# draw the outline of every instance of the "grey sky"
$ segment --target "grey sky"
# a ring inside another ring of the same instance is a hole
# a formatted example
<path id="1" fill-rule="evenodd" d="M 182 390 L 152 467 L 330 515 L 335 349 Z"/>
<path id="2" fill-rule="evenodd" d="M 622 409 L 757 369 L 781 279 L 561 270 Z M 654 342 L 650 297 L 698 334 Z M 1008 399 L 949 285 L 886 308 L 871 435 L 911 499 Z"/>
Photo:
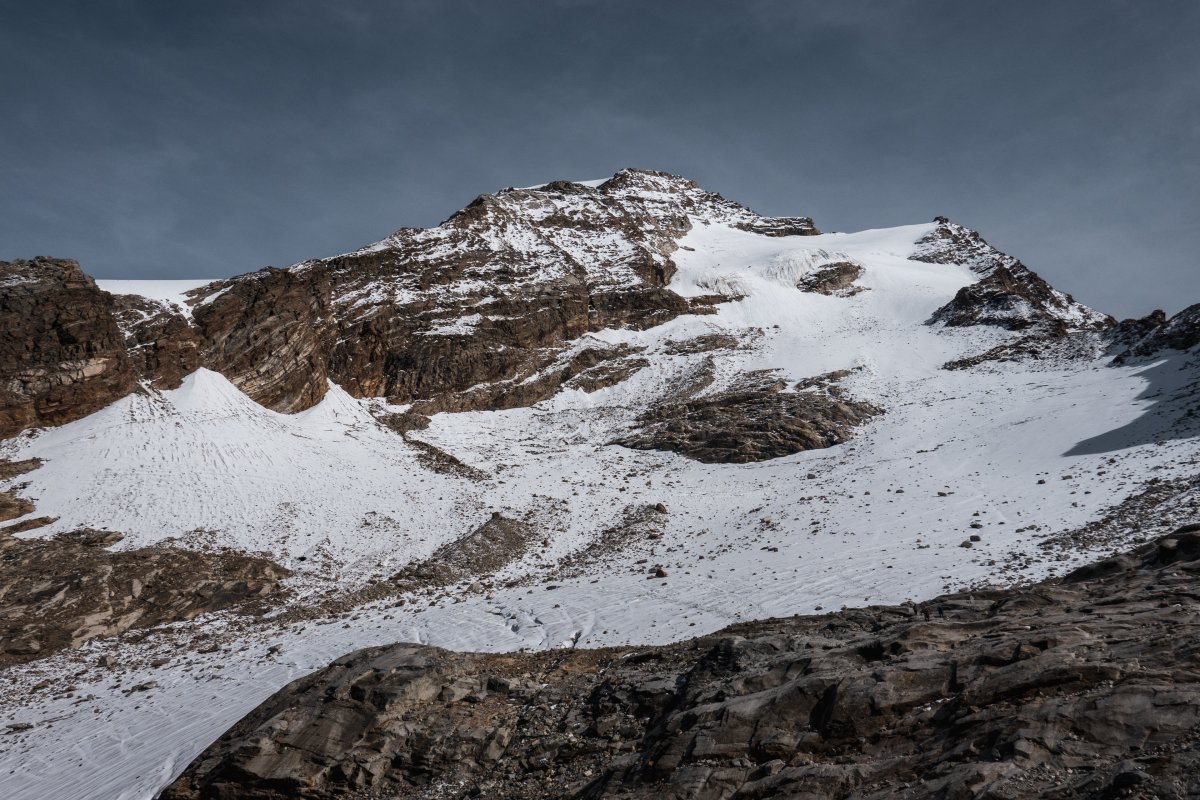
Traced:
<path id="1" fill-rule="evenodd" d="M 1119 316 L 1141 315 L 1158 306 L 1172 312 L 1200 299 L 1200 5 L 1193 1 L 845 2 L 569 1 L 281 2 L 36 2 L 0 1 L 0 257 L 73 256 L 98 277 L 215 277 L 347 251 L 405 225 L 433 225 L 483 191 L 559 178 L 594 179 L 631 165 L 678 172 L 766 214 L 809 214 L 826 231 L 922 222 L 941 212 L 974 228 L 1086 303 Z"/>

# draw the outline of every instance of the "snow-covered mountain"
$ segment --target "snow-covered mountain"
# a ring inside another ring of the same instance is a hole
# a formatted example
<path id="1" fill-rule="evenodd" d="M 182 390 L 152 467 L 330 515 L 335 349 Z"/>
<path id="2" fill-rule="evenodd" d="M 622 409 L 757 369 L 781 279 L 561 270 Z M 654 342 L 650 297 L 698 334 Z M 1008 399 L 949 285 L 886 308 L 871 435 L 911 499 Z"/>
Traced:
<path id="1" fill-rule="evenodd" d="M 152 797 L 232 723 L 285 683 L 361 646 L 407 641 L 486 651 L 665 643 L 752 619 L 926 598 L 939 592 L 1041 579 L 1172 527 L 1197 509 L 1199 313 L 1119 323 L 1062 293 L 970 230 L 948 221 L 853 233 L 819 233 L 808 218 L 765 218 L 678 177 L 626 169 L 605 182 L 558 182 L 482 196 L 435 229 L 405 229 L 353 253 L 201 285 L 91 281 L 73 263 L 48 259 L 0 264 L 2 461 L 14 554 L 85 528 L 124 534 L 94 558 L 96 571 L 121 554 L 196 552 L 231 574 L 211 607 L 185 603 L 187 576 L 165 567 L 104 591 L 133 598 L 118 611 L 68 587 L 6 613 L 9 667 L 0 675 L 6 714 L 24 727 L 0 742 L 8 797 Z M 154 581 L 169 581 L 179 614 L 146 628 L 135 599 Z M 40 625 L 54 602 L 78 605 L 64 649 L 55 650 Z"/>

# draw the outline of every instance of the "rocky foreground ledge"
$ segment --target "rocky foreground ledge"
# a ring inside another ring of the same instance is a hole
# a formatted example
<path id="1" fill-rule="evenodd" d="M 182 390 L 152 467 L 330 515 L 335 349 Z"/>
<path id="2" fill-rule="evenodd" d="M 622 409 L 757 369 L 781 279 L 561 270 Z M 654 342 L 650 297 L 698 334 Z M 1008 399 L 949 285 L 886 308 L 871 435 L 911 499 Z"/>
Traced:
<path id="1" fill-rule="evenodd" d="M 282 689 L 209 748 L 161 795 L 165 798 L 454 798 L 613 797 L 696 798 L 1180 798 L 1200 795 L 1200 524 L 1057 579 L 1025 588 L 956 594 L 919 606 L 878 607 L 749 623 L 674 646 L 475 655 L 406 644 L 360 650 Z"/>

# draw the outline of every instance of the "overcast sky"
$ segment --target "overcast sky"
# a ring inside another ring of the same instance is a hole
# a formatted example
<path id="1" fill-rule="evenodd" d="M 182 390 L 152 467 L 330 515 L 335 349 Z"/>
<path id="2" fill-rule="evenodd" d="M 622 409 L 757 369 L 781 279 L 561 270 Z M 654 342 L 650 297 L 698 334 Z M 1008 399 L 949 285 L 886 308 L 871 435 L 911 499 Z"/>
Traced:
<path id="1" fill-rule="evenodd" d="M 1118 316 L 1142 315 L 1159 306 L 1172 313 L 1200 298 L 1200 1 L 829 2 L 572 1 L 281 2 L 71 2 L 0 0 L 0 259 L 48 255 L 76 258 L 98 278 L 216 277 L 343 252 L 407 225 L 434 225 L 481 193 L 560 178 L 590 180 L 632 165 L 677 172 L 765 214 L 808 214 L 824 230 L 852 230 L 926 221 L 941 213 L 970 226 L 1084 302 Z"/>

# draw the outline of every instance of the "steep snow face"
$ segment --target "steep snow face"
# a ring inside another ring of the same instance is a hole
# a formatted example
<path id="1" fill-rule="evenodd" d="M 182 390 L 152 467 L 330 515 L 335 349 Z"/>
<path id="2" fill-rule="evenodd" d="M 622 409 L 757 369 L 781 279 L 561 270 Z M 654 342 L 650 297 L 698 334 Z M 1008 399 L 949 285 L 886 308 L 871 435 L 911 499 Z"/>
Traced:
<path id="1" fill-rule="evenodd" d="M 662 642 L 711 631 L 743 619 L 931 597 L 944 589 L 1025 579 L 1060 571 L 1116 543 L 1153 532 L 1151 521 L 1109 523 L 1114 538 L 1043 553 L 1040 544 L 1094 522 L 1148 483 L 1188 478 L 1200 453 L 1195 436 L 1161 436 L 1147 420 L 1165 375 L 1153 363 L 1103 368 L 1096 336 L 1078 333 L 1080 356 L 948 372 L 941 365 L 1011 340 L 1002 326 L 928 326 L 928 318 L 982 278 L 978 263 L 948 251 L 944 261 L 913 258 L 939 226 L 921 225 L 848 234 L 783 236 L 706 194 L 677 211 L 678 187 L 638 178 L 638 187 L 583 187 L 548 198 L 520 189 L 476 206 L 497 231 L 487 246 L 539 255 L 541 269 L 576 269 L 596 282 L 631 279 L 620 267 L 637 246 L 653 260 L 658 233 L 614 235 L 599 260 L 527 221 L 570 219 L 631 203 L 658 204 L 673 246 L 668 288 L 686 297 L 720 294 L 730 299 L 708 314 L 684 314 L 654 328 L 597 330 L 570 343 L 573 353 L 589 347 L 630 348 L 642 362 L 623 380 L 595 391 L 571 388 L 529 408 L 435 414 L 429 428 L 400 435 L 377 420 L 406 409 L 331 388 L 320 403 L 301 414 L 281 415 L 253 403 L 217 372 L 197 371 L 177 390 L 132 395 L 85 419 L 2 444 L 0 456 L 45 459 L 45 466 L 20 478 L 39 515 L 57 515 L 58 522 L 25 535 L 49 535 L 83 525 L 123 531 L 125 548 L 180 537 L 185 544 L 264 551 L 296 571 L 292 608 L 312 611 L 247 623 L 222 616 L 184 624 L 140 642 L 101 641 L 0 675 L 6 717 L 36 726 L 5 738 L 0 770 L 6 797 L 150 798 L 224 729 L 281 685 L 357 647 L 405 640 L 481 651 Z M 848 444 L 751 464 L 703 464 L 669 452 L 630 450 L 610 443 L 638 427 L 642 412 L 687 390 L 710 396 L 758 374 L 795 382 L 844 369 L 843 390 L 886 409 Z M 427 593 L 361 603 L 346 614 L 324 604 L 328 594 L 377 587 L 404 566 L 479 527 L 494 511 L 533 527 L 542 537 L 474 591 L 469 580 Z M 806 277 L 839 262 L 862 267 L 850 296 L 825 295 L 795 288 Z M 40 680 L 68 680 L 76 694 L 65 698 L 30 689 Z M 402 284 L 380 277 L 380 292 L 426 291 Z M 94 668 L 101 653 L 124 665 L 116 674 Z M 462 280 L 486 280 L 483 263 L 466 271 Z M 148 692 L 123 692 L 148 679 L 159 684 Z M 499 223 L 519 203 L 523 222 Z"/>

